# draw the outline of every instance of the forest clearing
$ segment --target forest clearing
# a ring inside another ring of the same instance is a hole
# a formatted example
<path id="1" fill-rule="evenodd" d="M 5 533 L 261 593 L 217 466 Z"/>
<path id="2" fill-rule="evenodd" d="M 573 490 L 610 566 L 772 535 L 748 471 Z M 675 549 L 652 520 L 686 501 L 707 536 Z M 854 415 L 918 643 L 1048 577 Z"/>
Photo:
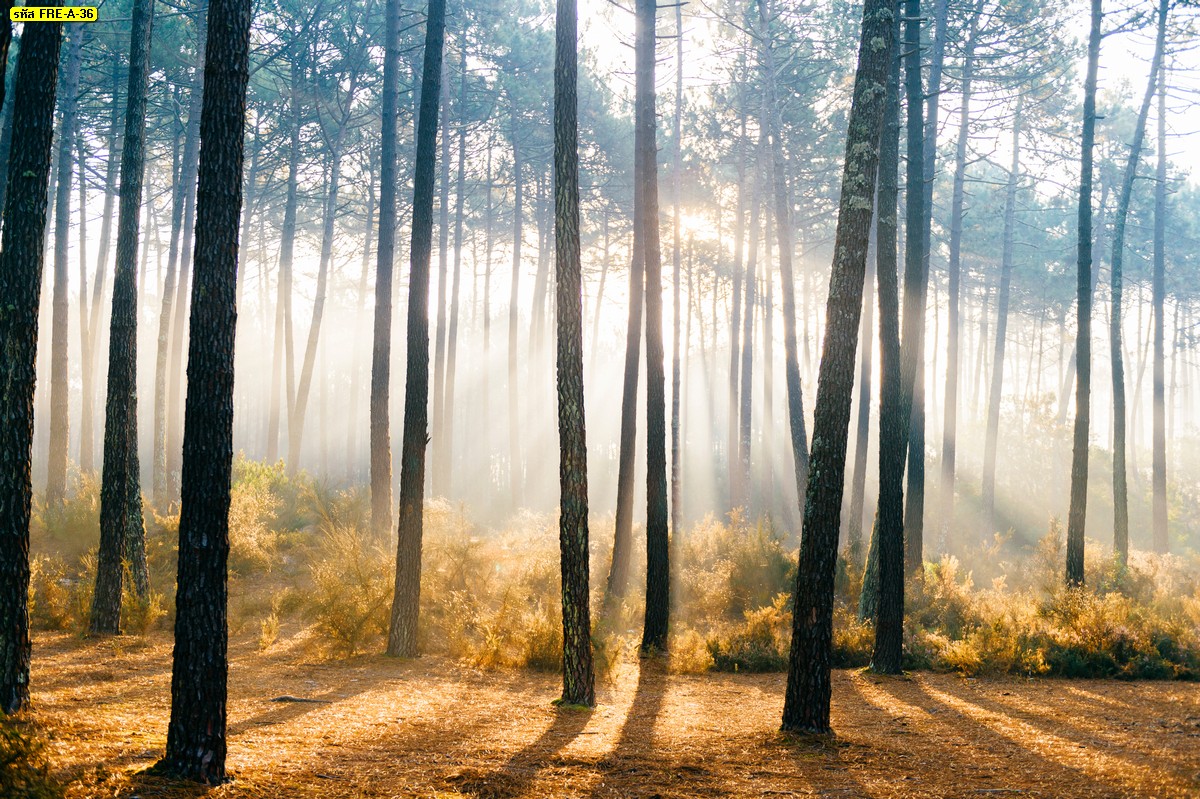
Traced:
<path id="1" fill-rule="evenodd" d="M 844 669 L 834 675 L 833 739 L 794 738 L 777 732 L 783 675 L 671 675 L 658 662 L 629 659 L 599 688 L 595 710 L 559 710 L 551 705 L 558 677 L 552 673 L 479 671 L 436 656 L 400 661 L 376 655 L 333 661 L 309 658 L 303 635 L 290 636 L 261 651 L 251 636 L 231 643 L 229 768 L 234 781 L 213 789 L 189 787 L 144 774 L 162 752 L 170 677 L 170 639 L 160 633 L 144 640 L 85 642 L 61 635 L 38 636 L 34 700 L 49 737 L 47 752 L 68 784 L 67 797 L 404 797 L 504 799 L 520 797 L 959 797 L 1017 796 L 1100 799 L 1200 796 L 1200 699 L 1194 683 L 962 677 L 927 673 L 892 678 Z M 279 696 L 312 701 L 279 703 Z"/>

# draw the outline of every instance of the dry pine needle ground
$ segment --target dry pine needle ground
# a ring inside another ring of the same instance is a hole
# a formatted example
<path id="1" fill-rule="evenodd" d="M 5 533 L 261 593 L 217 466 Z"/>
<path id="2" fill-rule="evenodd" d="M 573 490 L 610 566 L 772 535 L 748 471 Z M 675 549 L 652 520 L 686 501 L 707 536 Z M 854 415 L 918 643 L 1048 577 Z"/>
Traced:
<path id="1" fill-rule="evenodd" d="M 845 671 L 834 674 L 834 739 L 800 740 L 777 734 L 783 694 L 783 675 L 669 675 L 657 664 L 622 663 L 610 684 L 601 685 L 595 712 L 559 710 L 549 704 L 560 688 L 557 676 L 521 671 L 476 672 L 439 657 L 402 661 L 375 656 L 328 662 L 311 656 L 303 634 L 281 639 L 261 653 L 249 638 L 231 643 L 229 765 L 234 781 L 207 791 L 139 774 L 162 754 L 169 704 L 171 642 L 159 633 L 145 638 L 85 641 L 66 635 L 39 635 L 35 642 L 34 716 L 51 737 L 48 754 L 72 797 L 411 797 L 803 797 L 1200 797 L 1200 687 L 1187 683 L 996 679 L 965 680 L 956 676 L 924 673 L 892 679 Z M 282 696 L 317 701 L 272 701 Z"/>

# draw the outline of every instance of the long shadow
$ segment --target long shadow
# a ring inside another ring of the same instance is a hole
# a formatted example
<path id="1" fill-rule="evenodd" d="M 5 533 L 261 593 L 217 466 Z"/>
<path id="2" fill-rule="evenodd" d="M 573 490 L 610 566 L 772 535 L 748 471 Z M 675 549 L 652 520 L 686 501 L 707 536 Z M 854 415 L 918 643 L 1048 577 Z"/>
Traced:
<path id="1" fill-rule="evenodd" d="M 1117 788 L 1105 777 L 1101 780 L 1093 773 L 1040 752 L 1014 734 L 1007 734 L 973 715 L 965 708 L 959 708 L 935 695 L 934 690 L 917 680 L 904 683 L 910 690 L 900 692 L 898 684 L 889 685 L 890 693 L 898 700 L 923 708 L 939 717 L 935 723 L 944 724 L 950 736 L 962 736 L 966 730 L 975 733 L 968 739 L 973 749 L 985 747 L 988 753 L 1000 757 L 1006 773 L 1035 774 L 1043 785 L 1070 786 L 1071 792 L 1063 795 L 1085 795 L 1091 797 L 1124 797 L 1129 795 L 1125 788 Z M 980 707 L 977 703 L 946 689 L 945 694 L 966 705 Z M 985 713 L 999 714 L 1019 722 L 1003 709 L 995 710 L 980 708 Z M 1021 767 L 1022 759 L 1029 767 Z M 1056 732 L 1049 734 L 1061 738 Z"/>
<path id="2" fill-rule="evenodd" d="M 578 737 L 591 718 L 594 711 L 580 708 L 558 707 L 553 722 L 534 740 L 517 751 L 500 767 L 488 772 L 482 772 L 472 769 L 463 770 L 448 780 L 458 791 L 486 799 L 504 799 L 521 796 L 561 750 Z"/>
<path id="3" fill-rule="evenodd" d="M 945 685 L 942 690 L 963 702 L 972 704 L 990 713 L 1005 716 L 1036 731 L 1044 738 L 1056 738 L 1069 745 L 1082 756 L 1085 751 L 1090 759 L 1109 763 L 1112 768 L 1135 771 L 1151 769 L 1160 774 L 1166 770 L 1186 783 L 1192 776 L 1175 771 L 1170 762 L 1157 757 L 1152 753 L 1137 749 L 1132 743 L 1117 740 L 1109 733 L 1090 732 L 1072 723 L 1071 716 L 1064 714 L 1053 716 L 1053 711 L 1043 710 L 1051 718 L 1046 718 L 1034 711 L 1011 703 L 976 694 L 966 695 L 961 689 L 956 691 Z M 1131 752 L 1142 757 L 1130 757 Z M 1120 747 L 1120 751 L 1113 751 L 1114 746 Z"/>
<path id="4" fill-rule="evenodd" d="M 665 661 L 658 658 L 638 659 L 638 674 L 632 700 L 616 742 L 608 754 L 596 764 L 597 769 L 606 774 L 638 775 L 647 771 L 647 762 L 653 751 L 654 727 L 662 710 L 668 685 L 668 678 Z M 601 780 L 588 796 L 599 797 L 604 786 Z"/>

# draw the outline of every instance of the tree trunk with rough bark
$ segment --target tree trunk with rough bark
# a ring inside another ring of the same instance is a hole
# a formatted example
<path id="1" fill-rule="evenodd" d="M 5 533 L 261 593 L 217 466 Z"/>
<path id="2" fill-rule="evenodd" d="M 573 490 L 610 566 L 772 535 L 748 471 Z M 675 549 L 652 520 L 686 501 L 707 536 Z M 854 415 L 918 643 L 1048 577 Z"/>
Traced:
<path id="1" fill-rule="evenodd" d="M 29 530 L 32 500 L 31 470 L 34 416 L 35 363 L 48 196 L 47 183 L 51 164 L 55 98 L 62 31 L 62 23 L 44 23 L 28 26 L 22 39 L 16 74 L 11 127 L 22 143 L 8 158 L 0 254 L 0 346 L 7 355 L 0 359 L 0 711 L 11 715 L 28 704 L 31 649 L 28 610 L 30 570 L 29 559 Z"/>
<path id="2" fill-rule="evenodd" d="M 1110 263 L 1111 289 L 1110 348 L 1114 425 L 1113 450 L 1114 552 L 1121 563 L 1128 562 L 1129 542 L 1129 505 L 1126 460 L 1126 399 L 1122 340 L 1123 260 L 1127 216 L 1144 140 L 1150 108 L 1155 92 L 1164 49 L 1169 0 L 1160 0 L 1156 43 L 1148 81 L 1133 133 L 1133 137 L 1117 203 Z"/>
<path id="3" fill-rule="evenodd" d="M 1152 302 L 1154 317 L 1152 471 L 1152 546 L 1156 552 L 1167 552 L 1169 547 L 1168 531 L 1166 429 L 1165 362 L 1164 321 L 1165 289 L 1166 153 L 1166 94 L 1167 90 L 1166 69 L 1160 66 L 1158 95 L 1157 162 L 1154 214 L 1154 244 L 1152 282 Z M 1166 0 L 1159 12 L 1165 11 Z M 1173 370 L 1178 357 L 1173 357 Z M 1176 309 L 1176 321 L 1178 317 L 1178 303 Z"/>
<path id="4" fill-rule="evenodd" d="M 426 446 L 428 438 L 429 374 L 429 327 L 428 294 L 432 237 L 438 119 L 438 96 L 441 79 L 445 25 L 445 0 L 430 0 L 427 17 L 418 126 L 410 256 L 409 300 L 407 326 L 407 364 L 404 421 L 402 443 L 399 519 L 395 585 L 387 647 L 388 655 L 410 657 L 417 655 Z"/>
<path id="5" fill-rule="evenodd" d="M 1082 586 L 1084 582 L 1084 542 L 1086 518 L 1090 414 L 1092 275 L 1092 214 L 1093 152 L 1096 117 L 1096 92 L 1102 21 L 1102 0 L 1092 0 L 1081 143 L 1081 170 L 1078 219 L 1077 296 L 1078 324 L 1076 346 L 1076 412 L 1074 426 L 1070 500 L 1067 536 L 1065 579 L 1068 586 Z"/>
<path id="6" fill-rule="evenodd" d="M 369 405 L 370 453 L 371 528 L 375 539 L 383 541 L 390 537 L 392 496 L 391 456 L 389 423 L 389 403 L 393 268 L 397 214 L 396 196 L 398 159 L 397 148 L 397 112 L 399 80 L 400 39 L 399 0 L 385 0 L 386 29 L 383 80 L 378 243 L 377 250 L 370 400 Z"/>
<path id="7" fill-rule="evenodd" d="M 560 546 L 563 640 L 563 704 L 590 706 L 595 704 L 594 675 L 591 639 L 589 580 L 587 464 L 584 403 L 582 323 L 582 283 L 580 249 L 577 108 L 577 13 L 575 0 L 557 0 L 554 120 L 554 175 L 557 315 L 557 373 L 560 470 L 560 507 L 559 536 Z"/>
<path id="8" fill-rule="evenodd" d="M 884 114 L 884 97 L 895 40 L 892 25 L 896 12 L 891 0 L 866 0 L 848 129 L 844 167 L 814 419 L 814 431 L 798 568 L 787 684 L 782 722 L 783 730 L 825 734 L 830 732 L 832 621 L 835 576 L 846 451 L 864 276 Z"/>
<path id="9" fill-rule="evenodd" d="M 213 785 L 225 781 L 227 671 L 227 569 L 233 434 L 239 215 L 241 210 L 246 100 L 252 3 L 248 0 L 210 0 L 201 136 L 203 144 L 198 171 L 195 276 L 191 311 L 182 459 L 182 486 L 171 707 L 165 755 L 156 768 L 182 778 Z"/>
<path id="10" fill-rule="evenodd" d="M 880 311 L 881 389 L 878 460 L 879 496 L 860 606 L 860 616 L 875 621 L 875 638 L 871 667 L 879 673 L 898 673 L 902 667 L 903 611 L 904 605 L 904 470 L 909 416 L 905 414 L 902 386 L 903 359 L 900 338 L 900 307 L 898 277 L 898 204 L 900 109 L 900 52 L 894 56 L 886 90 L 884 126 L 880 149 L 877 236 L 877 275 Z M 894 41 L 900 41 L 899 15 L 892 28 Z"/>
<path id="11" fill-rule="evenodd" d="M 68 338 L 69 328 L 68 286 L 69 282 L 68 254 L 70 230 L 70 194 L 72 186 L 72 147 L 75 137 L 83 40 L 88 26 L 76 24 L 71 31 L 59 103 L 61 110 L 59 130 L 57 134 L 59 183 L 57 187 L 54 246 L 54 276 L 52 302 L 50 390 L 50 426 L 46 499 L 49 506 L 57 506 L 65 499 L 69 434 Z"/>
<path id="12" fill-rule="evenodd" d="M 637 0 L 635 44 L 635 150 L 639 153 L 641 170 L 634 177 L 641 187 L 641 205 L 635 208 L 635 224 L 641 227 L 645 270 L 647 389 L 647 556 L 646 603 L 641 653 L 648 654 L 666 651 L 670 607 L 669 590 L 669 538 L 666 457 L 666 416 L 662 308 L 662 284 L 658 221 L 659 217 L 656 130 L 655 51 L 656 0 Z"/>
<path id="13" fill-rule="evenodd" d="M 130 66 L 120 181 L 116 256 L 111 323 L 100 512 L 100 545 L 89 627 L 92 634 L 119 634 L 124 560 L 128 557 L 139 597 L 145 600 L 149 583 L 145 571 L 144 532 L 140 490 L 137 425 L 137 266 L 138 224 L 144 172 L 145 128 L 153 0 L 138 0 L 133 7 Z"/>

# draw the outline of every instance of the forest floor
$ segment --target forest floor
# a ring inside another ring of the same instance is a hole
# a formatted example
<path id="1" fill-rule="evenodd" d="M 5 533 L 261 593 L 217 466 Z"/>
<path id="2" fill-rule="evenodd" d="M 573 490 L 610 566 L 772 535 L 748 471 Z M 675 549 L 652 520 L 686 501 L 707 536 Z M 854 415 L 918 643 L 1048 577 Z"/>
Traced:
<path id="1" fill-rule="evenodd" d="M 303 634 L 281 638 L 263 651 L 251 635 L 230 641 L 229 783 L 206 791 L 141 774 L 162 754 L 169 711 L 171 642 L 166 634 L 89 641 L 65 634 L 39 634 L 34 641 L 33 716 L 51 738 L 46 755 L 73 797 L 259 797 L 277 799 L 296 797 L 714 797 L 1200 797 L 1200 685 L 1186 683 L 962 677 L 927 672 L 887 679 L 850 670 L 834 673 L 832 739 L 795 738 L 777 733 L 784 694 L 784 675 L 668 675 L 660 663 L 622 662 L 598 689 L 599 707 L 590 712 L 552 707 L 561 686 L 557 675 L 522 671 L 480 671 L 434 656 L 405 661 L 376 656 L 329 661 L 314 655 Z M 317 701 L 272 701 L 283 696 Z"/>

